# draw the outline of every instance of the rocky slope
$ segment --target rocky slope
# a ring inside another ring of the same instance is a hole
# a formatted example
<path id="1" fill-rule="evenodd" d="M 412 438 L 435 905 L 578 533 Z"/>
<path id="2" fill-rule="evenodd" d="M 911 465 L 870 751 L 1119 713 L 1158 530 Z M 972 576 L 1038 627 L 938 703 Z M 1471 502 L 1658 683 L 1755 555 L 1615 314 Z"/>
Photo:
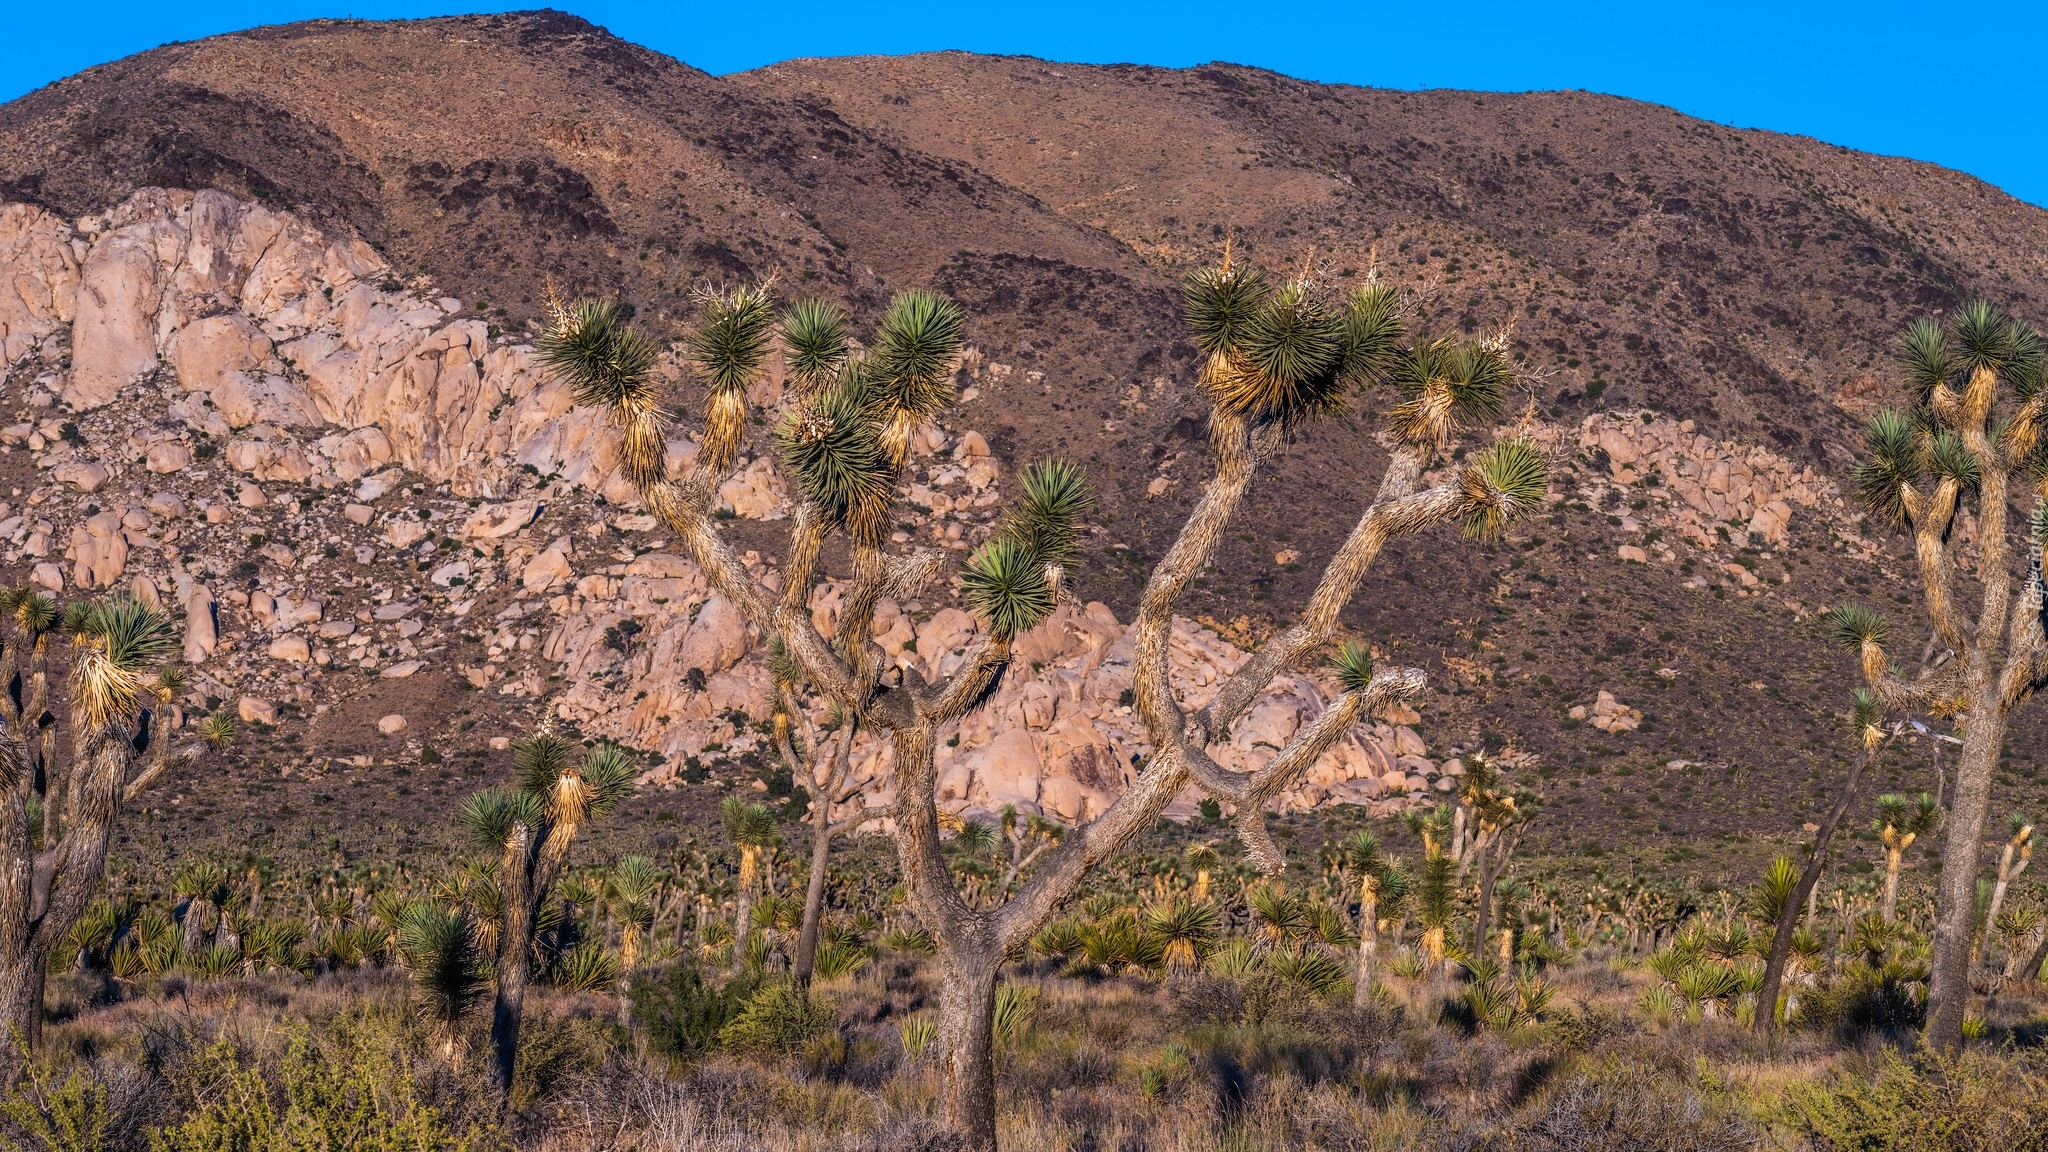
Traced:
<path id="1" fill-rule="evenodd" d="M 1358 733 L 1282 804 L 1394 803 L 1454 778 L 1470 748 L 1504 746 L 1554 801 L 1539 848 L 1796 831 L 1837 759 L 1835 708 L 1851 669 L 1816 636 L 1811 614 L 1845 597 L 1903 594 L 1904 554 L 1843 502 L 1855 420 L 1896 394 L 1882 351 L 1904 317 L 1971 291 L 1993 292 L 2039 320 L 2048 217 L 1954 174 L 1586 95 L 1411 94 L 1316 86 L 1225 65 L 1180 72 L 960 56 L 801 62 L 715 79 L 554 13 L 386 24 L 311 23 L 174 46 L 93 70 L 0 108 L 0 466 L 7 575 L 66 591 L 126 585 L 187 612 L 197 696 L 240 708 L 257 724 L 233 771 L 166 800 L 162 835 L 227 809 L 247 822 L 329 834 L 305 809 L 361 800 L 346 836 L 419 832 L 392 808 L 442 812 L 491 764 L 490 745 L 547 713 L 648 750 L 648 776 L 684 804 L 738 782 L 787 792 L 740 719 L 763 703 L 759 647 L 633 503 L 602 427 L 535 370 L 526 341 L 546 285 L 623 292 L 658 336 L 680 335 L 696 284 L 751 275 L 836 298 L 868 320 L 897 287 L 932 282 L 971 310 L 961 409 L 922 438 L 902 531 L 965 553 L 986 531 L 1017 462 L 1052 450 L 1082 459 L 1103 496 L 1073 607 L 1030 642 L 1036 654 L 946 755 L 950 802 L 984 811 L 1012 802 L 1071 820 L 1102 804 L 1144 748 L 1119 703 L 1132 601 L 1208 468 L 1173 281 L 1226 238 L 1276 264 L 1314 258 L 1341 280 L 1370 264 L 1414 293 L 1423 330 L 1513 324 L 1532 430 L 1555 457 L 1552 514 L 1491 546 L 1430 537 L 1392 547 L 1344 619 L 1348 629 L 1432 675 L 1420 715 Z M 1176 652 L 1193 684 L 1215 679 L 1300 601 L 1376 475 L 1375 423 L 1366 412 L 1307 429 L 1253 490 L 1250 509 L 1190 602 Z M 755 456 L 725 489 L 733 536 L 772 568 L 786 496 L 771 458 Z M 967 626 L 948 594 L 884 611 L 876 636 L 896 659 L 942 665 Z M 1323 690 L 1304 672 L 1244 723 L 1237 755 L 1254 759 L 1320 708 Z M 2038 797 L 2039 744 L 2017 738 L 2003 798 Z M 864 807 L 887 803 L 887 763 L 863 748 Z M 1920 788 L 1926 748 L 1899 755 L 1886 783 Z M 686 415 L 698 394 L 665 362 Z"/>

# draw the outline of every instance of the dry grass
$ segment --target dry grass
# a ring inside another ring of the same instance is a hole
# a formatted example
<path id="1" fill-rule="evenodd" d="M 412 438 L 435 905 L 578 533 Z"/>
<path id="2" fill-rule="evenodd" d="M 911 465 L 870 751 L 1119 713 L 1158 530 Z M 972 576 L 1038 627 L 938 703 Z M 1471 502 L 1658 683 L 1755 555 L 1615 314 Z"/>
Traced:
<path id="1" fill-rule="evenodd" d="M 1727 1019 L 1648 1025 L 1633 1010 L 1642 975 L 1586 958 L 1550 973 L 1558 994 L 1547 1019 L 1499 1035 L 1437 1012 L 1426 983 L 1398 980 L 1367 1010 L 1303 995 L 1269 999 L 1214 977 L 1160 984 L 1142 977 L 1072 979 L 1026 964 L 1011 975 L 1037 995 L 1029 1026 L 998 1053 L 1002 1145 L 1018 1152 L 1272 1152 L 1300 1150 L 1469 1149 L 2029 1148 L 2048 1100 L 2048 1061 L 2036 1045 L 2048 1022 L 2041 998 L 2009 995 L 1998 1005 L 2002 1043 L 1981 1045 L 1963 1062 L 1931 1071 L 1875 1037 L 1845 1045 L 1831 1036 L 1797 1031 L 1766 1043 Z M 95 1147 L 144 1150 L 148 1133 L 203 1114 L 206 1062 L 225 1047 L 268 1082 L 289 1080 L 299 1036 L 332 1068 L 387 1068 L 389 1123 L 429 1115 L 443 1147 L 532 1149 L 536 1152 L 944 1149 L 935 1071 L 903 1052 L 901 1025 L 932 1002 L 929 966 L 894 957 L 825 988 L 840 1026 L 786 1057 L 742 1057 L 718 1052 L 679 1067 L 645 1056 L 644 1038 L 619 1022 L 608 995 L 536 996 L 513 1108 L 497 1109 L 482 1082 L 479 1044 L 447 1062 L 411 1015 L 404 979 L 384 972 L 188 983 L 174 979 L 83 1009 L 50 1029 L 51 1084 L 78 1070 L 106 1088 L 107 1136 Z M 1873 1144 L 1872 1120 L 1904 1106 L 1920 1117 Z M 60 981 L 56 1000 L 80 1000 L 97 988 Z"/>

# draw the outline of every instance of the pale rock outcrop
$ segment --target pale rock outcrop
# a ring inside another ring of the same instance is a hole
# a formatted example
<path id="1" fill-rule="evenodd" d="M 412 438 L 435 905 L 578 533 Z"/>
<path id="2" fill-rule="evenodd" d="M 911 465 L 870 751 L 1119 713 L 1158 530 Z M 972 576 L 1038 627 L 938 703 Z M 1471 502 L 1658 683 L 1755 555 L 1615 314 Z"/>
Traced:
<path id="1" fill-rule="evenodd" d="M 175 332 L 167 343 L 166 356 L 175 372 L 182 390 L 215 393 L 232 379 L 259 372 L 272 357 L 272 343 L 246 314 L 236 311 L 204 317 Z M 215 394 L 214 402 L 221 405 L 222 399 Z"/>
<path id="2" fill-rule="evenodd" d="M 65 324 L 72 322 L 80 272 L 70 227 L 50 213 L 24 204 L 0 204 L 0 364 L 13 364 Z"/>
<path id="3" fill-rule="evenodd" d="M 539 592 L 569 582 L 574 575 L 567 552 L 567 537 L 535 555 L 524 566 L 521 576 L 522 585 L 528 592 Z"/>

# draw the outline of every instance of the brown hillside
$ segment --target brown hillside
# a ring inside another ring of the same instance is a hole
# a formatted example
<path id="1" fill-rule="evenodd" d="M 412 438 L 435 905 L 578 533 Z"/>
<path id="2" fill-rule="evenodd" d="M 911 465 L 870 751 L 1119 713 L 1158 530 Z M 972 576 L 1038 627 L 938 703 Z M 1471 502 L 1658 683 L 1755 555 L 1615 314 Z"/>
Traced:
<path id="1" fill-rule="evenodd" d="M 1346 619 L 1359 632 L 1427 659 L 1438 692 L 1429 721 L 1445 746 L 1501 732 L 1543 755 L 1561 818 L 1546 822 L 1553 846 L 1636 825 L 1680 837 L 1750 829 L 1794 834 L 1842 744 L 1832 712 L 1850 685 L 1848 664 L 1820 644 L 1810 613 L 1851 593 L 1889 600 L 1894 586 L 1846 551 L 1854 515 L 1803 509 L 1782 544 L 1683 543 L 1668 570 L 1617 560 L 1633 529 L 1602 455 L 1579 452 L 1576 429 L 1589 415 L 1644 409 L 1842 484 L 1853 454 L 1856 417 L 1893 393 L 1889 343 L 1907 318 L 1982 292 L 2048 321 L 2048 215 L 1963 174 L 1765 132 L 1732 130 L 1638 102 L 1585 94 L 1408 93 L 1312 84 L 1238 66 L 1092 67 L 960 54 L 798 61 L 719 79 L 555 12 L 390 23 L 316 21 L 173 45 L 82 73 L 0 107 L 0 196 L 75 217 L 116 205 L 140 187 L 223 188 L 356 232 L 398 267 L 512 331 L 536 315 L 549 278 L 571 290 L 620 292 L 670 335 L 689 321 L 691 289 L 709 280 L 774 276 L 786 292 L 818 291 L 872 318 L 895 289 L 931 282 L 970 308 L 970 341 L 1015 371 L 986 381 L 961 415 L 1011 461 L 1057 451 L 1086 461 L 1103 495 L 1103 536 L 1080 578 L 1082 593 L 1126 611 L 1190 502 L 1204 461 L 1175 284 L 1228 239 L 1275 267 L 1315 260 L 1342 280 L 1371 268 L 1420 293 L 1419 326 L 1480 332 L 1512 320 L 1538 418 L 1560 430 L 1562 504 L 1547 521 L 1491 548 L 1429 538 L 1390 553 Z M 1376 475 L 1372 419 L 1352 417 L 1307 430 L 1256 490 L 1240 534 L 1194 607 L 1257 632 L 1300 601 Z M 1565 709 L 1603 687 L 1647 713 L 1642 730 L 1612 735 L 1564 724 Z M 2005 797 L 2036 794 L 2039 755 L 2022 733 Z M 1737 561 L 1786 580 L 1746 599 L 1727 595 Z M 1707 781 L 1666 773 L 1673 758 L 1716 765 Z M 1899 762 L 1892 783 L 1923 787 L 1918 760 Z"/>

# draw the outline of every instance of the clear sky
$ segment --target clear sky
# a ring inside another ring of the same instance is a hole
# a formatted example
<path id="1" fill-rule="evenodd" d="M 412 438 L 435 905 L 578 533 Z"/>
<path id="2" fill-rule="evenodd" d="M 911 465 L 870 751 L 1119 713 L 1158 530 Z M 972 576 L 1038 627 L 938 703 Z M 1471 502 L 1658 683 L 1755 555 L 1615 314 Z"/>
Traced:
<path id="1" fill-rule="evenodd" d="M 795 57 L 956 49 L 1032 55 L 1070 62 L 1140 62 L 1177 67 L 1222 59 L 1322 81 L 1405 88 L 1448 87 L 1501 91 L 1585 89 L 1653 101 L 1717 122 L 1808 135 L 1854 148 L 1921 159 L 1966 171 L 2037 204 L 2048 205 L 2048 85 L 2040 59 L 2048 34 L 2048 2 L 1993 0 L 1974 5 L 1829 4 L 1515 3 L 1269 3 L 938 3 L 659 3 L 630 0 L 567 0 L 559 5 L 623 36 L 718 74 Z M 517 8 L 434 3 L 430 0 L 220 0 L 199 4 L 101 0 L 84 8 L 33 0 L 0 0 L 0 101 L 12 98 L 75 71 L 158 45 L 257 25 L 328 16 L 380 19 Z"/>

